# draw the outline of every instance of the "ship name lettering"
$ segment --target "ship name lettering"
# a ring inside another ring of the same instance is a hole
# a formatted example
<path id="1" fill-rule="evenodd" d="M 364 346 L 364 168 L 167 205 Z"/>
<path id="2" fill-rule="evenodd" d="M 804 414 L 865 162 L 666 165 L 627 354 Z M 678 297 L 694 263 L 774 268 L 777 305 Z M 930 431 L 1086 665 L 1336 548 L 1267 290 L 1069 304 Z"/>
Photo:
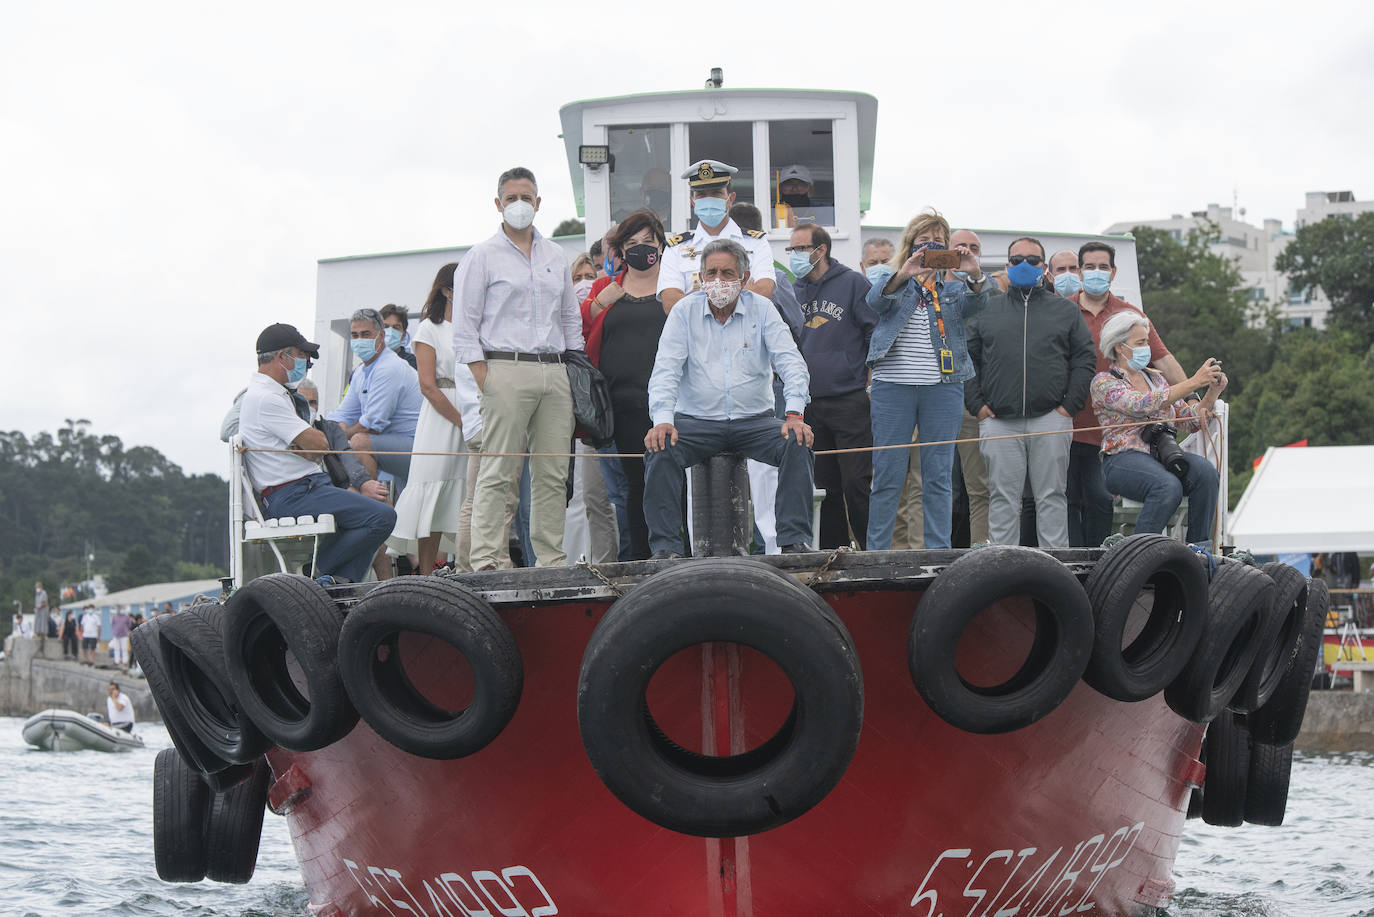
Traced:
<path id="1" fill-rule="evenodd" d="M 530 868 L 520 865 L 506 867 L 501 870 L 476 870 L 464 875 L 454 872 L 444 872 L 434 879 L 418 879 L 429 904 L 424 904 L 411 892 L 401 871 L 394 868 L 371 865 L 362 866 L 349 858 L 341 858 L 350 875 L 373 907 L 393 917 L 412 914 L 417 917 L 553 917 L 560 911 L 541 881 Z M 412 874 L 410 884 L 418 881 Z"/>
<path id="2" fill-rule="evenodd" d="M 947 876 L 951 866 L 945 864 L 945 876 L 933 884 L 937 872 L 948 860 L 972 872 L 962 890 L 961 900 L 972 900 L 962 917 L 1066 917 L 1096 908 L 1092 896 L 1105 875 L 1122 864 L 1131 853 L 1144 827 L 1143 821 L 1118 828 L 1113 834 L 1099 833 L 1076 843 L 1070 850 L 1061 845 L 1043 857 L 1027 877 L 1013 884 L 1041 848 L 1030 846 L 1019 849 L 999 848 L 980 856 L 971 848 L 947 848 L 934 859 L 910 901 L 911 908 L 924 905 L 917 917 L 947 917 L 941 908 L 938 885 L 951 886 L 956 880 Z M 1007 871 L 995 893 L 989 894 L 997 873 Z"/>

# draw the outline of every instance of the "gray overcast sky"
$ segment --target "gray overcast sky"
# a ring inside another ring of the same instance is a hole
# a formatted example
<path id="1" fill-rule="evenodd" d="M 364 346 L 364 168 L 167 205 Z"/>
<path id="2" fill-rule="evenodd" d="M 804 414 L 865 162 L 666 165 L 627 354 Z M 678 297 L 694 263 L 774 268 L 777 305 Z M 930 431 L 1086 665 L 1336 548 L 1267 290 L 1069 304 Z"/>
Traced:
<path id="1" fill-rule="evenodd" d="M 1008 4 L 754 4 L 749 7 L 658 4 L 295 3 L 19 2 L 0 13 L 0 305 L 14 325 L 0 370 L 0 428 L 34 434 L 82 416 L 129 445 L 153 445 L 189 472 L 227 473 L 227 455 L 216 437 L 222 412 L 253 369 L 253 340 L 264 325 L 281 319 L 309 331 L 314 315 L 315 261 L 322 257 L 468 244 L 494 231 L 493 178 L 507 166 L 525 163 L 541 178 L 541 231 L 574 213 L 556 109 L 567 101 L 636 92 L 700 88 L 711 66 L 723 66 L 727 86 L 837 88 L 869 92 L 880 100 L 871 224 L 900 224 L 925 205 L 936 205 L 957 225 L 1096 233 L 1115 221 L 1161 217 L 1239 198 L 1253 224 L 1274 216 L 1290 227 L 1305 190 L 1354 190 L 1361 199 L 1374 198 L 1374 53 L 1374 7 L 1363 3 L 1208 2 Z"/>

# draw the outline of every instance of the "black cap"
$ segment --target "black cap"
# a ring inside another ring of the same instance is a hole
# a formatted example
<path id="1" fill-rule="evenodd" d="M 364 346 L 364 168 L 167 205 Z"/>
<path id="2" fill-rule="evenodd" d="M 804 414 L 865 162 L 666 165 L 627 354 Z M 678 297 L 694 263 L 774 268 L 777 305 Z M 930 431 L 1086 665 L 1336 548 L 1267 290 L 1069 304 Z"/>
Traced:
<path id="1" fill-rule="evenodd" d="M 297 348 L 314 358 L 319 357 L 319 344 L 307 341 L 295 327 L 288 324 L 278 323 L 269 326 L 261 332 L 257 339 L 256 346 L 256 353 L 269 353 L 291 347 Z"/>

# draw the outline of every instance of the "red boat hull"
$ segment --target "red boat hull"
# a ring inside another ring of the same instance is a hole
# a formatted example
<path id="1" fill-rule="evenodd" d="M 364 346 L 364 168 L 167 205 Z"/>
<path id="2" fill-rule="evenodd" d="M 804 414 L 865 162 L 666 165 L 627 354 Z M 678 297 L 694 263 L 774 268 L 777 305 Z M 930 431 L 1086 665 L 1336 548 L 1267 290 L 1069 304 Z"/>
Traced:
<path id="1" fill-rule="evenodd" d="M 1124 914 L 1165 903 L 1189 794 L 1203 773 L 1197 759 L 1204 728 L 1177 717 L 1159 696 L 1134 705 L 1112 701 L 1081 683 L 1055 712 L 1027 728 L 1001 735 L 966 734 L 936 717 L 912 685 L 906 650 L 909 621 L 921 592 L 895 591 L 826 594 L 850 631 L 864 670 L 864 724 L 856 754 L 842 780 L 817 807 L 783 826 L 747 838 L 703 839 L 660 828 L 630 810 L 608 791 L 590 765 L 578 732 L 576 698 L 582 651 L 606 603 L 533 606 L 502 611 L 522 650 L 524 691 L 515 717 L 492 744 L 465 759 L 438 762 L 402 753 L 361 724 L 344 740 L 315 753 L 271 752 L 277 803 L 283 799 L 314 914 L 695 915 L 899 914 L 1001 917 L 1081 913 Z M 735 753 L 759 744 L 778 728 L 791 704 L 791 687 L 776 667 L 754 651 L 731 644 L 706 644 L 676 655 L 660 670 L 649 691 L 654 717 L 677 742 L 714 754 Z M 960 668 L 973 681 L 1026 650 L 1030 617 L 1009 606 L 982 613 L 959 647 Z M 411 646 L 408 667 L 416 681 L 453 682 L 454 656 L 437 646 Z"/>

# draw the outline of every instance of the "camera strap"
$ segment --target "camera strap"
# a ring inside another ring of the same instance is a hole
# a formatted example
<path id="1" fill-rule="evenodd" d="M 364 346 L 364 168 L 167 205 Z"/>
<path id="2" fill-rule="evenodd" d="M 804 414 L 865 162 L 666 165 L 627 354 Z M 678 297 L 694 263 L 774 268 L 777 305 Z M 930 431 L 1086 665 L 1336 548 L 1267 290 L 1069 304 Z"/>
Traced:
<path id="1" fill-rule="evenodd" d="M 938 363 L 941 373 L 947 374 L 953 372 L 952 355 L 948 348 L 946 340 L 946 334 L 938 292 L 935 288 L 934 281 L 932 280 L 922 284 L 925 290 L 930 294 L 933 308 L 936 318 L 937 329 L 941 339 Z"/>

